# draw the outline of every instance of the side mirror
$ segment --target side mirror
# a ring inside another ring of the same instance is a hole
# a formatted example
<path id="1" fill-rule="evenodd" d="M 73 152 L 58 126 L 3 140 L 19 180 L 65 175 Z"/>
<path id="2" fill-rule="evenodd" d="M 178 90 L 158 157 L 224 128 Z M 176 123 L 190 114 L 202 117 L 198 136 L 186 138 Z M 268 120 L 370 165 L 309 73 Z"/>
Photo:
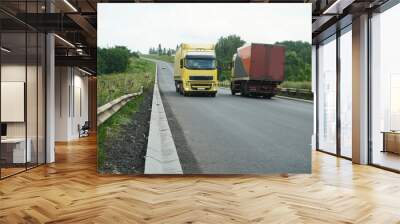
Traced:
<path id="1" fill-rule="evenodd" d="M 180 68 L 183 68 L 183 59 L 180 59 Z"/>

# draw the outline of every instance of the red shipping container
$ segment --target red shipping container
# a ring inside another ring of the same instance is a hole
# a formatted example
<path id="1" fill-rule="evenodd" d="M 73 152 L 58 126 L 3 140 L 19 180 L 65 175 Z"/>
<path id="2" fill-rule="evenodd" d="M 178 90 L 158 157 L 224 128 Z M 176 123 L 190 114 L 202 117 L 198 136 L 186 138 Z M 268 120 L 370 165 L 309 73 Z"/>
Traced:
<path id="1" fill-rule="evenodd" d="M 242 47 L 238 49 L 238 55 L 241 60 L 243 66 L 245 71 L 245 74 L 248 78 L 248 80 L 257 80 L 282 82 L 284 79 L 285 50 L 283 46 L 278 45 L 260 44 L 252 43 L 251 45 Z M 239 72 L 241 77 L 242 79 L 243 72 Z M 239 77 L 233 77 L 234 78 L 239 78 Z"/>

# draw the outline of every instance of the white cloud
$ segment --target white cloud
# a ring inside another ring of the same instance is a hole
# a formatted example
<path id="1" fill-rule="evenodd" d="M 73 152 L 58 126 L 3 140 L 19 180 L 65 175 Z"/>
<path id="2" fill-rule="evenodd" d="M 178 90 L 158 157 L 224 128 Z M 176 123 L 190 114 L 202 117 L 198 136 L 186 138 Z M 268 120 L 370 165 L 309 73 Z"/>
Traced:
<path id="1" fill-rule="evenodd" d="M 124 45 L 133 50 L 137 50 L 146 53 L 150 47 L 156 47 L 160 42 L 163 47 L 174 48 L 182 42 L 191 43 L 216 43 L 219 37 L 234 34 L 238 35 L 247 42 L 270 43 L 286 40 L 298 40 L 311 42 L 311 4 L 268 4 L 256 3 L 206 4 L 192 3 L 187 4 L 145 3 L 139 4 L 125 3 L 106 3 L 98 5 L 98 45 L 102 47 L 109 47 L 117 45 Z"/>

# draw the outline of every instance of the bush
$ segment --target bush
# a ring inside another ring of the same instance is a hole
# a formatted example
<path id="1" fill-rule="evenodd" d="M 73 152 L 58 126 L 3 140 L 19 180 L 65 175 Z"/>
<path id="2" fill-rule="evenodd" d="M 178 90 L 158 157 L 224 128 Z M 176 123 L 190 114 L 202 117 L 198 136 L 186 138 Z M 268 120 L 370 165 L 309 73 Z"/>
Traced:
<path id="1" fill-rule="evenodd" d="M 131 54 L 130 50 L 123 46 L 115 46 L 117 47 L 109 48 L 98 48 L 97 51 L 97 60 L 98 72 L 99 74 L 103 74 L 118 73 L 126 71 L 128 67 L 130 58 L 132 53 Z"/>

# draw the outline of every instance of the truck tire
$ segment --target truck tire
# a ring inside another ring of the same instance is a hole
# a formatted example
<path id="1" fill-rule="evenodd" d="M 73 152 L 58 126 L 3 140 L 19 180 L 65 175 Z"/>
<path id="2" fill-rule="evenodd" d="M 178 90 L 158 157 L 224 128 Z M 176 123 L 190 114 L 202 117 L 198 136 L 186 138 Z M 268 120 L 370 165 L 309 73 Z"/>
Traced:
<path id="1" fill-rule="evenodd" d="M 179 85 L 179 89 L 178 90 L 180 95 L 183 95 L 184 91 L 182 85 Z"/>
<path id="2" fill-rule="evenodd" d="M 210 96 L 212 97 L 216 97 L 216 93 L 211 93 Z"/>
<path id="3" fill-rule="evenodd" d="M 265 99 L 271 99 L 272 96 L 268 94 L 267 94 L 263 96 Z"/>
<path id="4" fill-rule="evenodd" d="M 247 90 L 248 86 L 247 88 L 247 82 L 242 82 L 241 85 L 241 95 L 244 96 L 248 96 L 249 95 Z"/>
<path id="5" fill-rule="evenodd" d="M 237 94 L 236 93 L 234 90 L 233 84 L 231 81 L 230 87 L 232 96 L 233 95 Z"/>

